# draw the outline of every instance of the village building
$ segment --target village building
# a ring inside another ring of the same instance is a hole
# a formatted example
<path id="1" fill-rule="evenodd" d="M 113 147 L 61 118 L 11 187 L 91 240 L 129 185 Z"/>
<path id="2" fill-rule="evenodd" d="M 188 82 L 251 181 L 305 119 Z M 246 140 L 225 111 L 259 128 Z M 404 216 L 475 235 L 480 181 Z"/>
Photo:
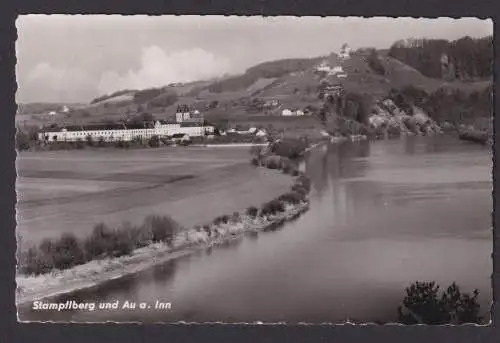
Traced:
<path id="1" fill-rule="evenodd" d="M 342 59 L 346 59 L 350 58 L 351 54 L 351 49 L 347 43 L 343 44 L 340 51 L 339 56 Z"/>
<path id="2" fill-rule="evenodd" d="M 191 137 L 213 134 L 215 130 L 214 126 L 206 124 L 201 114 L 197 111 L 195 117 L 191 117 L 191 111 L 186 107 L 178 108 L 175 122 L 163 120 L 158 120 L 154 122 L 142 123 L 127 123 L 105 124 L 99 124 L 79 126 L 65 126 L 61 128 L 50 128 L 43 130 L 38 135 L 39 140 L 48 142 L 63 141 L 83 141 L 87 140 L 112 142 L 113 141 L 131 141 L 135 139 L 150 139 L 154 136 L 163 137 L 170 137 L 176 134 L 187 135 Z"/>

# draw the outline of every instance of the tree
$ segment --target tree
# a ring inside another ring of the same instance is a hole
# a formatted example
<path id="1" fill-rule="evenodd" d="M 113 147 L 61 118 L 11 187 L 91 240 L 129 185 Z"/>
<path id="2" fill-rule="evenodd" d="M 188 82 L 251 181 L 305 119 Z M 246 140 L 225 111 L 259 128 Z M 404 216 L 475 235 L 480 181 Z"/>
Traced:
<path id="1" fill-rule="evenodd" d="M 24 150 L 28 150 L 30 147 L 30 139 L 29 135 L 25 132 L 19 129 L 16 132 L 15 142 L 16 144 L 16 148 L 21 151 Z"/>
<path id="2" fill-rule="evenodd" d="M 439 286 L 434 282 L 416 282 L 406 289 L 406 295 L 403 301 L 403 307 L 398 307 L 398 313 L 399 321 L 405 324 L 438 324 L 436 325 L 449 324 L 480 323 L 483 319 L 479 314 L 481 306 L 477 303 L 478 291 L 474 289 L 472 297 L 469 293 L 461 293 L 459 287 L 453 282 L 440 297 L 439 294 Z"/>
<path id="3" fill-rule="evenodd" d="M 93 139 L 91 135 L 87 135 L 86 137 L 86 141 L 88 146 L 93 146 Z"/>
<path id="4" fill-rule="evenodd" d="M 155 147 L 155 148 L 160 146 L 160 140 L 158 135 L 153 135 L 150 139 L 148 143 L 149 146 L 151 147 Z"/>

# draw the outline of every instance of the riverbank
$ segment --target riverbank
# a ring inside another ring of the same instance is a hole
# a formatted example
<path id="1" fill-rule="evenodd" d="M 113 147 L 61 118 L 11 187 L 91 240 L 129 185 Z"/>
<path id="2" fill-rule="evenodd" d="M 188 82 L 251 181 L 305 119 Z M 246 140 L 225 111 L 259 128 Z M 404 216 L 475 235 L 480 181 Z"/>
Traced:
<path id="1" fill-rule="evenodd" d="M 183 256 L 242 237 L 246 233 L 272 229 L 290 220 L 294 219 L 307 210 L 308 201 L 300 204 L 287 206 L 285 212 L 263 218 L 252 219 L 247 217 L 238 223 L 223 224 L 220 228 L 221 236 L 213 239 L 206 239 L 196 230 L 188 230 L 179 235 L 173 247 L 163 243 L 152 244 L 146 247 L 134 250 L 131 255 L 94 261 L 65 270 L 57 270 L 47 274 L 36 276 L 17 275 L 16 279 L 17 287 L 16 302 L 19 306 L 37 300 L 49 298 L 98 285 L 121 277 L 135 273 Z M 192 238 L 186 240 L 186 235 Z"/>
<path id="2" fill-rule="evenodd" d="M 311 187 L 304 176 L 299 176 L 292 186 L 292 192 L 286 193 L 275 199 L 262 205 L 261 209 L 249 208 L 244 212 L 233 213 L 233 217 L 224 216 L 218 217 L 211 225 L 198 226 L 193 229 L 178 231 L 170 245 L 164 242 L 151 244 L 134 250 L 130 253 L 119 257 L 98 259 L 64 270 L 54 270 L 49 273 L 35 276 L 17 274 L 16 281 L 18 287 L 16 300 L 17 304 L 25 304 L 38 299 L 48 298 L 82 289 L 87 288 L 149 268 L 153 266 L 191 253 L 197 250 L 205 248 L 238 238 L 248 232 L 254 232 L 269 230 L 281 225 L 286 221 L 293 220 L 308 209 L 309 203 L 306 195 Z"/>

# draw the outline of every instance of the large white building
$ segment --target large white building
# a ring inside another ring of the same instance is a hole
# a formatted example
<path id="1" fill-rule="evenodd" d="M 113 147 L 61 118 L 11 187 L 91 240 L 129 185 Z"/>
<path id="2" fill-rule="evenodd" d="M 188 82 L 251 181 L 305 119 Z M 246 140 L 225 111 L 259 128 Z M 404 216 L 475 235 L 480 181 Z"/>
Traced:
<path id="1" fill-rule="evenodd" d="M 214 133 L 214 127 L 210 125 L 205 125 L 197 123 L 172 123 L 164 121 L 156 121 L 152 127 L 126 127 L 123 125 L 95 125 L 84 127 L 73 127 L 69 126 L 58 130 L 54 129 L 49 129 L 39 133 L 39 140 L 50 142 L 61 141 L 87 141 L 89 136 L 93 141 L 131 141 L 135 139 L 149 139 L 154 136 L 165 137 L 170 137 L 175 134 L 183 134 L 191 137 L 198 136 L 209 135 Z"/>

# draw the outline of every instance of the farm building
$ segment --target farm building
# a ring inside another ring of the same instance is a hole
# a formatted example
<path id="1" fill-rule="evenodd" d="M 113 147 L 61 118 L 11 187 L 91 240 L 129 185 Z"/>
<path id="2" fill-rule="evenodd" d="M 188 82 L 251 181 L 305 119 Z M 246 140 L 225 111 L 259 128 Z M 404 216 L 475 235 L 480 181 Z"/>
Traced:
<path id="1" fill-rule="evenodd" d="M 282 112 L 282 116 L 302 116 L 304 115 L 304 111 L 300 110 L 296 110 L 284 109 Z"/>

